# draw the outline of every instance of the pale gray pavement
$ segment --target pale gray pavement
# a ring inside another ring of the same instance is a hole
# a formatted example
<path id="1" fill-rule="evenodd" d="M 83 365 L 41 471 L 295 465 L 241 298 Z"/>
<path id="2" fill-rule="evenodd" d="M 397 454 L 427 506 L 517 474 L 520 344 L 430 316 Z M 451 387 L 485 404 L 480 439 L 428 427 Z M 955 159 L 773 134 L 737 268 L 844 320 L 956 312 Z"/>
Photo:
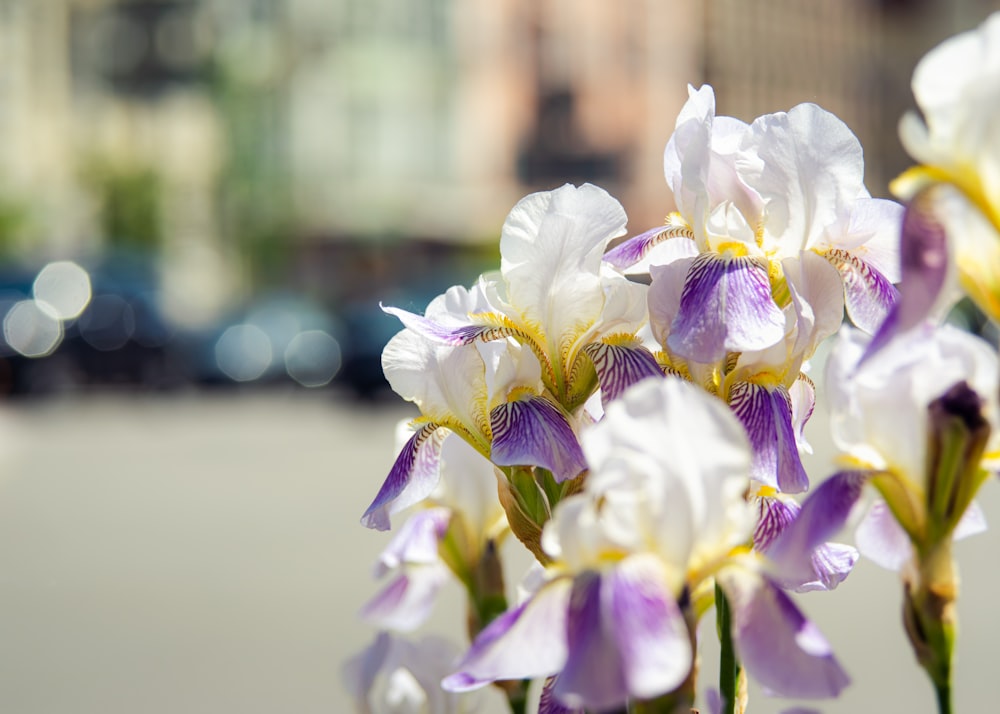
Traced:
<path id="1" fill-rule="evenodd" d="M 0 713 L 17 714 L 339 713 L 348 711 L 338 672 L 343 659 L 369 642 L 373 632 L 354 616 L 358 608 L 375 590 L 369 569 L 387 536 L 364 530 L 357 521 L 391 463 L 394 422 L 412 413 L 401 404 L 373 409 L 328 393 L 278 392 L 247 394 L 233 392 L 209 395 L 99 396 L 0 406 Z M 907 651 L 899 623 L 899 590 L 895 576 L 864 562 L 837 593 L 802 596 L 797 601 L 819 622 L 856 682 L 840 702 L 817 707 L 826 712 L 933 712 L 930 691 Z M 957 666 L 958 711 L 994 711 L 1000 594 L 996 549 L 1000 536 L 1000 484 L 988 484 L 982 504 L 999 529 L 960 545 L 962 628 Z M 456 588 L 439 608 L 431 629 L 461 632 L 448 616 L 462 610 Z M 754 695 L 752 712 L 778 712 L 789 704 Z M 711 657 L 705 658 L 703 678 L 712 676 Z"/>

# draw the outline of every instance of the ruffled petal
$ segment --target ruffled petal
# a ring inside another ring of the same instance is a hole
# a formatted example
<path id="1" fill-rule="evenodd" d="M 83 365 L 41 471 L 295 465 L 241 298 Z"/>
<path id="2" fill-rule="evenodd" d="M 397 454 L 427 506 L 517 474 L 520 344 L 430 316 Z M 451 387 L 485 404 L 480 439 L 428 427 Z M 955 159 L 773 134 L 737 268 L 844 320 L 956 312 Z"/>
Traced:
<path id="1" fill-rule="evenodd" d="M 531 194 L 518 202 L 505 221 L 500 239 L 501 271 L 507 286 L 507 297 L 521 324 L 537 326 L 555 348 L 550 351 L 558 355 L 561 343 L 580 329 L 580 325 L 589 325 L 599 318 L 604 304 L 604 298 L 600 270 L 603 256 L 610 240 L 625 233 L 626 217 L 621 204 L 601 188 L 588 184 L 577 187 L 568 184 L 552 191 Z"/>
<path id="2" fill-rule="evenodd" d="M 799 493 L 808 489 L 809 481 L 799 456 L 796 434 L 792 421 L 792 405 L 786 390 L 781 387 L 769 388 L 748 382 L 737 382 L 730 391 L 729 403 L 746 430 L 753 450 L 753 463 L 751 477 L 784 493 Z"/>
<path id="3" fill-rule="evenodd" d="M 567 660 L 567 614 L 573 582 L 569 579 L 563 578 L 548 583 L 526 602 L 495 619 L 479 634 L 452 674 L 443 679 L 442 686 L 447 691 L 464 691 L 478 688 L 497 680 L 547 677 L 561 670 Z"/>
<path id="4" fill-rule="evenodd" d="M 858 328 L 870 334 L 874 334 L 885 320 L 899 296 L 897 289 L 878 271 L 869 264 L 854 254 L 835 248 L 824 255 L 840 273 L 844 281 L 845 303 L 849 317 Z"/>
<path id="5" fill-rule="evenodd" d="M 545 398 L 526 394 L 514 400 L 498 406 L 491 411 L 490 420 L 493 437 L 491 460 L 499 466 L 529 465 L 542 467 L 552 472 L 558 483 L 575 477 L 587 467 L 579 442 L 567 418 L 557 406 Z"/>
<path id="6" fill-rule="evenodd" d="M 664 373 L 651 353 L 639 344 L 623 344 L 591 343 L 585 347 L 584 351 L 594 364 L 600 385 L 602 405 L 606 406 L 611 401 L 618 398 L 628 387 L 648 377 L 663 377 Z"/>
<path id="7" fill-rule="evenodd" d="M 815 625 L 807 619 L 783 591 L 759 575 L 731 566 L 719 572 L 717 577 L 729 601 L 733 615 L 733 639 L 741 660 L 748 673 L 766 688 L 782 696 L 808 698 L 827 698 L 837 696 L 849 683 L 848 677 L 835 658 L 828 643 Z"/>
<path id="8" fill-rule="evenodd" d="M 797 517 L 772 540 L 767 552 L 775 576 L 780 582 L 809 583 L 815 576 L 814 551 L 842 528 L 861 496 L 863 488 L 868 479 L 868 473 L 849 471 L 835 474 L 824 481 L 806 498 Z"/>
<path id="9" fill-rule="evenodd" d="M 780 341 L 784 337 L 785 317 L 773 300 L 766 267 L 751 258 L 722 258 L 718 254 L 704 253 L 693 260 L 686 278 L 678 313 L 667 343 L 674 352 L 697 362 L 713 362 L 724 358 L 727 352 L 739 352 L 763 349 Z"/>
<path id="10" fill-rule="evenodd" d="M 361 518 L 362 525 L 379 530 L 390 529 L 390 516 L 426 498 L 434 490 L 439 478 L 439 463 L 441 447 L 448 430 L 440 427 L 436 424 L 426 424 L 416 431 L 404 446 L 375 498 Z"/>
<path id="11" fill-rule="evenodd" d="M 863 155 L 860 143 L 844 122 L 831 113 L 813 104 L 800 104 L 789 111 L 761 116 L 753 122 L 743 142 L 743 159 L 739 165 L 748 183 L 757 189 L 767 204 L 766 238 L 781 246 L 784 255 L 794 255 L 800 250 L 816 247 L 823 239 L 827 227 L 837 223 L 847 215 L 863 188 Z"/>

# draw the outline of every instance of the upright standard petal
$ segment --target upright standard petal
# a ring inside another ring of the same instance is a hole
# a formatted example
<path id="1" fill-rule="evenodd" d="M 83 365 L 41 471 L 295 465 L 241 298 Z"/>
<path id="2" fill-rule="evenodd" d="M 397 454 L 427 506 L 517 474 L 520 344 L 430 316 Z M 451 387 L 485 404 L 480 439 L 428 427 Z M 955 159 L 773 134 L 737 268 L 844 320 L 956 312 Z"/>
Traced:
<path id="1" fill-rule="evenodd" d="M 766 688 L 782 696 L 806 698 L 835 698 L 849 683 L 848 677 L 837 661 L 827 641 L 812 622 L 807 619 L 783 591 L 759 575 L 738 567 L 728 567 L 718 573 L 717 578 L 730 604 L 733 615 L 733 640 L 746 671 Z"/>

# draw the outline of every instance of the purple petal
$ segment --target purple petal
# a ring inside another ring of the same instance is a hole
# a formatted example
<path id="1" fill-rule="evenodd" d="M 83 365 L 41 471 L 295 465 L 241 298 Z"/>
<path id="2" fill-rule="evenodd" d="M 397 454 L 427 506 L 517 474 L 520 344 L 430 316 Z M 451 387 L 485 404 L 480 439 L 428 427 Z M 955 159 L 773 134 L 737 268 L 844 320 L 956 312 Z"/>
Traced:
<path id="1" fill-rule="evenodd" d="M 679 309 L 668 340 L 669 348 L 683 357 L 706 364 L 724 358 L 726 353 L 764 349 L 784 338 L 785 317 L 772 298 L 767 268 L 752 258 L 723 258 L 713 253 L 703 253 L 693 260 L 686 278 Z"/>
<path id="2" fill-rule="evenodd" d="M 795 519 L 801 510 L 797 503 L 777 498 L 759 498 L 759 519 L 752 537 L 754 550 L 765 553 L 774 541 Z"/>
<path id="3" fill-rule="evenodd" d="M 810 557 L 811 569 L 807 572 L 802 569 L 796 569 L 796 578 L 777 577 L 783 587 L 799 592 L 818 590 L 832 590 L 844 580 L 851 571 L 858 558 L 858 551 L 850 546 L 834 543 L 822 543 L 813 550 Z M 771 545 L 799 516 L 801 510 L 797 503 L 789 500 L 774 498 L 761 498 L 759 503 L 760 509 L 760 518 L 754 532 L 753 541 L 755 550 L 766 555 Z"/>
<path id="4" fill-rule="evenodd" d="M 601 390 L 602 406 L 618 398 L 630 386 L 648 377 L 663 377 L 664 373 L 650 352 L 638 344 L 630 345 L 599 343 L 592 343 L 585 346 L 583 351 L 588 355 L 594 364 Z"/>
<path id="5" fill-rule="evenodd" d="M 749 382 L 736 382 L 730 391 L 729 404 L 747 431 L 753 451 L 753 461 L 751 477 L 784 493 L 799 493 L 808 489 L 809 481 L 799 455 L 797 434 L 792 421 L 792 406 L 790 398 L 785 389 L 779 386 L 772 389 Z"/>
<path id="6" fill-rule="evenodd" d="M 806 592 L 818 590 L 832 591 L 850 574 L 859 557 L 858 549 L 848 545 L 837 543 L 827 542 L 817 547 L 812 553 L 812 561 L 815 578 L 807 582 L 795 585 L 793 589 L 797 592 Z"/>
<path id="7" fill-rule="evenodd" d="M 807 619 L 782 590 L 758 575 L 735 568 L 728 568 L 718 573 L 719 581 L 729 601 L 733 615 L 733 640 L 746 671 L 765 687 L 782 696 L 809 698 L 835 697 L 848 685 L 849 679 L 835 658 L 827 641 L 812 622 Z"/>
<path id="8" fill-rule="evenodd" d="M 929 315 L 944 287 L 948 271 L 948 251 L 946 230 L 934 215 L 932 194 L 929 189 L 918 194 L 907 206 L 903 218 L 900 246 L 901 274 L 899 297 L 890 314 L 869 344 L 863 359 L 881 349 L 894 335 L 907 331 L 924 321 Z"/>
<path id="9" fill-rule="evenodd" d="M 614 623 L 606 620 L 603 603 L 605 596 L 601 575 L 590 572 L 575 578 L 566 624 L 568 655 L 565 666 L 554 682 L 553 693 L 557 699 L 571 707 L 581 707 L 601 711 L 621 706 L 628 697 L 628 685 L 624 674 L 617 640 L 612 631 Z"/>
<path id="10" fill-rule="evenodd" d="M 603 260 L 619 270 L 623 270 L 639 262 L 656 245 L 671 238 L 680 237 L 692 238 L 693 233 L 687 226 L 669 224 L 654 228 L 624 241 L 605 253 Z"/>
<path id="11" fill-rule="evenodd" d="M 438 562 L 438 544 L 444 538 L 450 522 L 451 514 L 450 509 L 439 507 L 422 510 L 409 517 L 380 555 L 374 573 L 375 578 L 380 578 L 390 571 L 397 569 L 405 564 L 428 564 Z"/>
<path id="12" fill-rule="evenodd" d="M 845 297 L 845 304 L 849 317 L 858 328 L 869 334 L 875 333 L 883 323 L 898 299 L 899 294 L 897 290 L 879 271 L 863 260 L 850 252 L 838 249 L 832 249 L 824 256 L 840 273 L 844 281 Z"/>
<path id="13" fill-rule="evenodd" d="M 583 454 L 575 433 L 566 417 L 558 407 L 543 397 L 523 395 L 517 399 L 495 407 L 490 414 L 490 423 L 493 436 L 491 460 L 499 466 L 532 465 L 550 470 L 558 483 L 575 477 L 587 467 Z"/>
<path id="14" fill-rule="evenodd" d="M 400 319 L 404 326 L 423 336 L 440 343 L 451 346 L 467 345 L 479 341 L 487 342 L 513 336 L 524 337 L 523 333 L 512 326 L 502 325 L 484 325 L 466 324 L 447 326 L 418 315 L 398 308 L 387 306 L 382 306 L 383 311 Z"/>
<path id="15" fill-rule="evenodd" d="M 667 585 L 661 565 L 651 557 L 634 556 L 621 562 L 605 579 L 606 602 L 611 628 L 616 639 L 629 695 L 641 699 L 649 699 L 674 690 L 683 682 L 690 672 L 693 662 L 691 640 L 684 617 Z"/>
<path id="16" fill-rule="evenodd" d="M 567 613 L 572 585 L 571 579 L 563 578 L 549 583 L 534 596 L 521 605 L 503 614 L 481 631 L 453 673 L 441 682 L 444 689 L 450 691 L 465 691 L 478 688 L 497 680 L 542 677 L 554 674 L 563 668 L 568 654 L 567 643 Z"/>
<path id="17" fill-rule="evenodd" d="M 848 471 L 835 474 L 819 485 L 805 500 L 797 517 L 774 538 L 766 551 L 779 581 L 805 583 L 812 581 L 815 572 L 813 559 L 814 551 L 842 528 L 860 497 L 868 476 L 865 472 Z"/>
<path id="18" fill-rule="evenodd" d="M 436 424 L 426 424 L 416 431 L 402 449 L 385 481 L 371 504 L 361 518 L 362 525 L 379 530 L 388 530 L 390 526 L 390 516 L 424 499 L 432 492 L 438 481 L 441 447 L 448 430 L 440 427 Z"/>
<path id="19" fill-rule="evenodd" d="M 364 620 L 379 627 L 399 631 L 413 631 L 425 622 L 430 615 L 441 588 L 449 579 L 448 568 L 441 563 L 411 567 L 390 582 L 362 607 L 360 615 Z"/>
<path id="20" fill-rule="evenodd" d="M 855 541 L 861 553 L 875 564 L 892 571 L 899 572 L 912 556 L 913 551 L 909 536 L 896 520 L 888 506 L 883 500 L 876 500 L 859 524 L 855 533 Z"/>

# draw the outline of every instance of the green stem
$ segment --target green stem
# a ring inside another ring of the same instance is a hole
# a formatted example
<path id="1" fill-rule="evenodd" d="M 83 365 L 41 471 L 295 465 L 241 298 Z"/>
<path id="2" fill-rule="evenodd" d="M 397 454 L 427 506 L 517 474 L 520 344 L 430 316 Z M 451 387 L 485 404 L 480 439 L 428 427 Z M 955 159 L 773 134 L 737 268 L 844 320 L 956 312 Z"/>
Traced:
<path id="1" fill-rule="evenodd" d="M 952 708 L 951 687 L 950 682 L 940 683 L 935 682 L 935 690 L 939 714 L 952 714 Z"/>
<path id="2" fill-rule="evenodd" d="M 722 714 L 734 714 L 737 710 L 737 704 L 741 667 L 736 655 L 732 640 L 731 631 L 732 624 L 730 607 L 726 596 L 717 583 L 715 589 L 715 599 L 717 619 L 717 628 L 720 641 L 720 676 L 719 684 L 722 701 Z"/>

